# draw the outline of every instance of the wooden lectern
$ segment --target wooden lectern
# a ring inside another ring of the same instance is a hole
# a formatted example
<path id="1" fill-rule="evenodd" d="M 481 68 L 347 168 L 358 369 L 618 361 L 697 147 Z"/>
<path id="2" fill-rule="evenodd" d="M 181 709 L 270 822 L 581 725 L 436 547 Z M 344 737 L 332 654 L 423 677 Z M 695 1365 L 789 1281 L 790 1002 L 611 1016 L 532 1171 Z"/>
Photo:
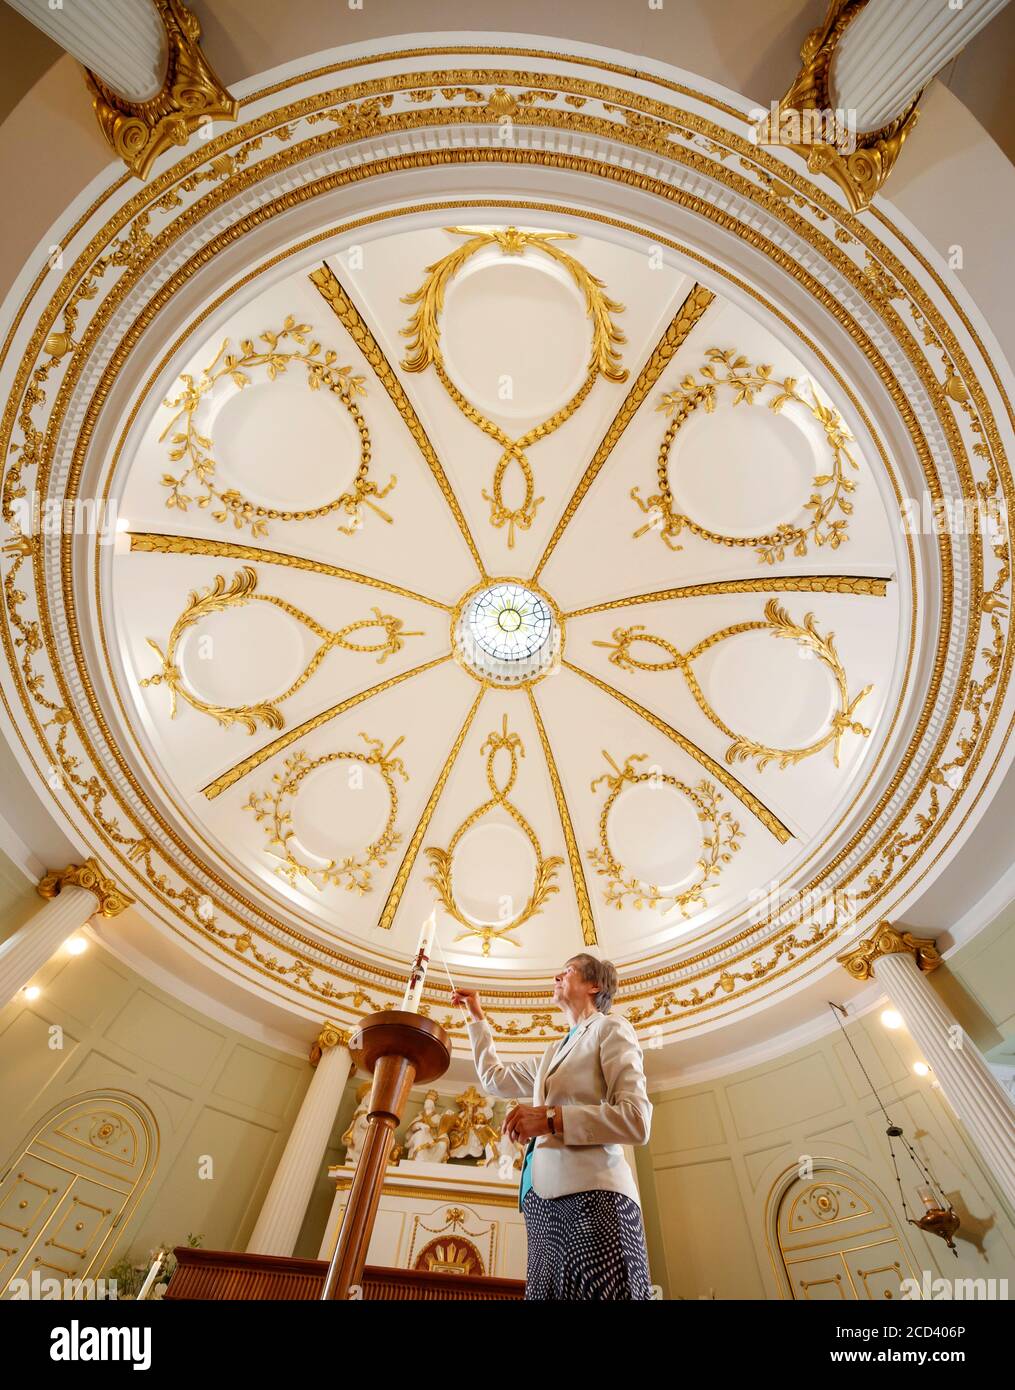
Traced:
<path id="1" fill-rule="evenodd" d="M 323 1287 L 321 1300 L 348 1300 L 352 1287 L 361 1286 L 366 1257 L 395 1133 L 411 1087 L 437 1079 L 447 1071 L 451 1057 L 451 1044 L 447 1032 L 438 1024 L 415 1012 L 389 1010 L 376 1013 L 362 1022 L 350 1039 L 349 1050 L 355 1064 L 373 1075 L 367 1131 L 337 1243 Z"/>

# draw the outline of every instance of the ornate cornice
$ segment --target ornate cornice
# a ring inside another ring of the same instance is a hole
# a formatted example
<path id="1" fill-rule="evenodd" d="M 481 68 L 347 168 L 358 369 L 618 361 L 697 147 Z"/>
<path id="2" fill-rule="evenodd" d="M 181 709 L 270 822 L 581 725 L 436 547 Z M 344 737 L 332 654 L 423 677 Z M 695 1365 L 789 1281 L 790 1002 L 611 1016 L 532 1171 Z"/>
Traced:
<path id="1" fill-rule="evenodd" d="M 853 978 L 859 981 L 867 981 L 875 978 L 875 964 L 879 958 L 894 954 L 912 954 L 922 972 L 929 973 L 942 963 L 934 940 L 916 937 L 884 920 L 874 933 L 863 939 L 854 947 L 836 958 Z"/>
<path id="2" fill-rule="evenodd" d="M 157 156 L 173 145 L 184 146 L 195 129 L 216 117 L 235 121 L 239 106 L 204 58 L 199 45 L 201 30 L 199 19 L 179 0 L 153 0 L 166 31 L 167 53 L 166 71 L 161 91 L 147 101 L 132 102 L 110 88 L 91 70 L 85 69 L 85 82 L 93 96 L 93 106 L 101 131 L 115 154 L 140 178 L 146 178 Z"/>
<path id="3" fill-rule="evenodd" d="M 96 859 L 90 858 L 82 864 L 70 864 L 60 870 L 47 872 L 37 885 L 37 891 L 43 898 L 50 899 L 57 897 L 65 884 L 72 884 L 88 890 L 97 897 L 99 914 L 107 919 L 116 917 L 136 901 L 120 888 L 116 882 L 109 876 Z"/>
<path id="4" fill-rule="evenodd" d="M 337 1046 L 348 1046 L 351 1035 L 350 1031 L 342 1028 L 335 1023 L 329 1021 L 322 1028 L 311 1047 L 309 1053 L 309 1059 L 312 1066 L 316 1067 L 325 1051 Z"/>

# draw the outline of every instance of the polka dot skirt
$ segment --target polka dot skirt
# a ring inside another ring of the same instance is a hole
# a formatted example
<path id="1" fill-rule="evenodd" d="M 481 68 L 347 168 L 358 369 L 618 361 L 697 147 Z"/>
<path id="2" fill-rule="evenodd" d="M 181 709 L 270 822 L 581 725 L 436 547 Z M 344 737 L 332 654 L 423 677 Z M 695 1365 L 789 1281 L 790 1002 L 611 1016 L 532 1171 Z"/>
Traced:
<path id="1" fill-rule="evenodd" d="M 523 1205 L 528 1245 L 525 1300 L 574 1301 L 645 1301 L 653 1298 L 640 1206 L 631 1198 L 613 1190 L 592 1190 L 550 1199 L 541 1198 L 530 1188 Z"/>

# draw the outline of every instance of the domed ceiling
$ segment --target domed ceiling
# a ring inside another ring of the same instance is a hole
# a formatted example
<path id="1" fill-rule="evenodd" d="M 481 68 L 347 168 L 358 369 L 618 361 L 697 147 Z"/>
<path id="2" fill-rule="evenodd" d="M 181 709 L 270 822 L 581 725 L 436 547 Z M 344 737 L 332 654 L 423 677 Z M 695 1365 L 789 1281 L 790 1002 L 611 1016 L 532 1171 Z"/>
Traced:
<path id="1" fill-rule="evenodd" d="M 510 45 L 322 59 L 243 92 L 242 118 L 175 163 L 166 155 L 144 188 L 113 181 L 59 230 L 62 261 L 23 289 L 6 348 L 5 720 L 40 795 L 135 898 L 149 925 L 135 949 L 165 964 L 170 949 L 250 1003 L 346 1022 L 399 1000 L 422 922 L 436 907 L 440 949 L 456 979 L 481 984 L 499 1035 L 524 1047 L 558 1029 L 547 980 L 568 956 L 589 947 L 621 967 L 619 1007 L 653 1042 L 778 1004 L 819 983 L 839 953 L 928 882 L 975 823 L 1010 755 L 1006 411 L 1004 388 L 967 306 L 885 214 L 850 215 L 831 185 L 750 140 L 746 103 L 688 77 Z M 438 959 L 422 1005 L 462 1035 Z M 60 535 L 32 525 L 25 508 L 55 505 L 76 521 Z M 993 530 L 934 525 L 940 506 L 988 516 Z"/>
<path id="2" fill-rule="evenodd" d="M 122 454 L 115 483 L 123 535 L 100 580 L 108 671 L 139 750 L 180 824 L 256 893 L 315 932 L 404 962 L 435 903 L 448 962 L 546 973 L 587 945 L 622 963 L 657 959 L 677 941 L 736 918 L 863 814 L 863 789 L 890 727 L 907 663 L 909 596 L 878 479 L 825 388 L 765 324 L 641 246 L 554 218 L 535 226 L 429 219 L 402 231 L 383 226 L 245 302 L 174 362 L 175 383 Z"/>

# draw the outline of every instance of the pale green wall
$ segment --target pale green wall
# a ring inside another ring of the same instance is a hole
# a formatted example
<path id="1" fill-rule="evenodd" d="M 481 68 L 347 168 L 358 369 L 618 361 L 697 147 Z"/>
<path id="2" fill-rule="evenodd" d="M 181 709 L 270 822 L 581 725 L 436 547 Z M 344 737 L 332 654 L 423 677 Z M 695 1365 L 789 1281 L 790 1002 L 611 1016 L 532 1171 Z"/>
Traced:
<path id="1" fill-rule="evenodd" d="M 36 1123 L 56 1104 L 82 1091 L 109 1086 L 135 1095 L 155 1113 L 159 1131 L 159 1157 L 153 1181 L 111 1259 L 127 1251 L 139 1259 L 160 1242 L 184 1243 L 189 1232 L 202 1235 L 205 1248 L 243 1249 L 313 1072 L 307 1061 L 253 1041 L 172 998 L 95 945 L 76 958 L 59 951 L 36 977 L 44 992 L 33 1004 L 19 998 L 0 1011 L 0 1173 Z M 24 906 L 15 881 L 0 873 L 0 923 L 16 920 Z M 50 1049 L 50 1025 L 63 1028 L 64 1048 Z M 214 1177 L 198 1177 L 199 1158 L 211 1155 Z M 33 911 L 39 900 L 29 893 L 28 906 Z"/>
<path id="2" fill-rule="evenodd" d="M 983 1052 L 997 1062 L 1015 1063 L 1015 906 L 949 957 L 946 967 L 933 972 L 929 978 L 949 1006 Z"/>
<path id="3" fill-rule="evenodd" d="M 882 1113 L 840 1031 L 767 1062 L 718 1079 L 652 1093 L 654 1112 L 650 1144 L 637 1155 L 652 1275 L 668 1298 L 696 1299 L 714 1289 L 716 1299 L 775 1299 L 780 1296 L 766 1242 L 766 1199 L 777 1177 L 806 1154 L 832 1157 L 862 1172 L 885 1196 L 900 1229 L 902 1218 Z M 892 1119 L 901 1125 L 963 1220 L 962 1226 L 983 1248 L 957 1237 L 958 1259 L 937 1239 L 907 1225 L 904 1229 L 916 1271 L 951 1277 L 1006 1278 L 1015 1290 L 1015 1218 L 939 1090 L 910 1070 L 920 1055 L 906 1031 L 885 1030 L 876 1011 L 846 1027 Z M 914 1207 L 916 1174 L 907 1160 L 899 1163 L 911 1212 Z"/>

